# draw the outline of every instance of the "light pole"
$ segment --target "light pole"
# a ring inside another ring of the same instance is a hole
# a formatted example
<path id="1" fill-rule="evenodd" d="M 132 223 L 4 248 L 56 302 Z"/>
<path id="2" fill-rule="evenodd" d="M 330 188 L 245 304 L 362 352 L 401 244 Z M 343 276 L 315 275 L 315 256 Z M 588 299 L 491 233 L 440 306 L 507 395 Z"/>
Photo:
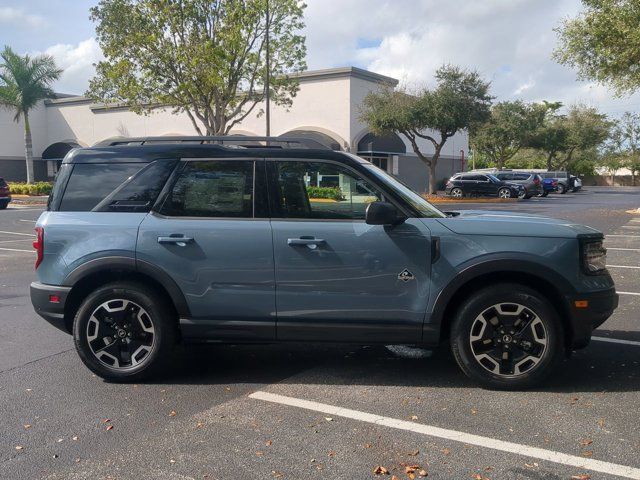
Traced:
<path id="1" fill-rule="evenodd" d="M 265 100 L 266 106 L 265 110 L 266 128 L 266 136 L 270 138 L 270 54 L 269 33 L 270 23 L 269 4 L 269 0 L 266 0 L 266 29 L 265 33 L 266 37 L 265 41 L 266 57 L 266 64 L 265 87 Z"/>

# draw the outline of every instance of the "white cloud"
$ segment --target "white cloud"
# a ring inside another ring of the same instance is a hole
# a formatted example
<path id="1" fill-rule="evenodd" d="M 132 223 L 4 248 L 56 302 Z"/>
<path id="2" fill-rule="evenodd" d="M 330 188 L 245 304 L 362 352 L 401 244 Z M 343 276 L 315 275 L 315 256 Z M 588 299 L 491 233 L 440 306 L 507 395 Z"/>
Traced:
<path id="1" fill-rule="evenodd" d="M 93 64 L 99 62 L 103 57 L 102 52 L 98 44 L 94 38 L 90 38 L 75 45 L 67 44 L 56 44 L 46 49 L 44 53 L 48 54 L 53 56 L 58 66 L 64 70 L 63 74 L 54 87 L 56 91 L 64 93 L 83 94 L 87 88 L 89 79 L 93 76 L 95 69 Z"/>
<path id="2" fill-rule="evenodd" d="M 33 28 L 34 27 L 40 27 L 46 24 L 45 20 L 42 16 L 33 14 L 26 13 L 24 10 L 11 7 L 0 7 L 0 23 L 9 24 L 16 26 L 23 24 Z"/>
<path id="3" fill-rule="evenodd" d="M 605 87 L 577 81 L 575 72 L 556 63 L 551 57 L 558 38 L 553 30 L 564 18 L 576 15 L 582 8 L 580 0 L 484 0 L 480 2 L 464 0 L 349 0 L 307 0 L 308 7 L 306 11 L 308 58 L 310 69 L 355 64 L 376 72 L 397 78 L 410 87 L 433 84 L 433 74 L 439 66 L 449 63 L 477 70 L 492 83 L 492 92 L 498 101 L 519 98 L 526 101 L 559 100 L 566 104 L 583 103 L 599 106 L 606 112 L 616 117 L 623 109 L 640 108 L 640 93 L 626 99 L 618 99 Z M 359 39 L 378 39 L 378 45 L 358 48 Z"/>

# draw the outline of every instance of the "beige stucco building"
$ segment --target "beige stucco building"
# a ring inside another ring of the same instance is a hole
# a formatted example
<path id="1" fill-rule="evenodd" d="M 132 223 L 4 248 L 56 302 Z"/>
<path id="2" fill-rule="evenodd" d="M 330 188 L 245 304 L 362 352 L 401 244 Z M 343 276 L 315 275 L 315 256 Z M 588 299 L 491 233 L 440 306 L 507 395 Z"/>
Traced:
<path id="1" fill-rule="evenodd" d="M 385 86 L 394 87 L 399 82 L 395 79 L 353 67 L 302 72 L 299 76 L 300 88 L 289 110 L 273 105 L 271 109 L 271 135 L 276 136 L 307 135 L 335 149 L 357 153 L 399 177 L 417 191 L 425 191 L 428 180 L 427 169 L 414 153 L 407 140 L 396 136 L 382 138 L 373 136 L 359 118 L 362 102 L 367 93 Z M 125 107 L 107 107 L 80 96 L 62 96 L 44 102 L 30 114 L 33 137 L 36 179 L 53 178 L 59 162 L 68 150 L 76 146 L 89 146 L 110 137 L 127 136 L 196 135 L 195 130 L 186 114 L 172 114 L 170 110 L 159 109 L 148 115 L 137 115 Z M 15 123 L 10 112 L 0 111 L 0 176 L 8 180 L 25 180 L 23 125 Z M 437 180 L 441 180 L 462 169 L 468 152 L 468 138 L 464 131 L 448 140 L 438 166 Z M 265 117 L 254 115 L 248 117 L 229 133 L 260 136 L 265 134 Z M 433 145 L 423 140 L 422 151 L 433 152 Z"/>

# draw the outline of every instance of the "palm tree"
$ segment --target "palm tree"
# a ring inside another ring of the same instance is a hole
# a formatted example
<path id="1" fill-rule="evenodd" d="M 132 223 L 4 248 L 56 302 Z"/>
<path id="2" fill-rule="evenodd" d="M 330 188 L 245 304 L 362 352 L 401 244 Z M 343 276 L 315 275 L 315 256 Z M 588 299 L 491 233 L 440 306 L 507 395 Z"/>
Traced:
<path id="1" fill-rule="evenodd" d="M 27 182 L 30 183 L 34 181 L 32 139 L 29 121 L 29 111 L 37 106 L 38 102 L 42 100 L 56 97 L 50 85 L 60 77 L 62 70 L 58 69 L 52 56 L 48 55 L 42 55 L 31 58 L 29 55 L 21 56 L 13 52 L 10 47 L 6 46 L 0 54 L 1 63 L 0 64 L 0 107 L 4 107 L 15 112 L 14 121 L 19 122 L 22 117 L 24 121 L 25 155 L 26 160 Z"/>

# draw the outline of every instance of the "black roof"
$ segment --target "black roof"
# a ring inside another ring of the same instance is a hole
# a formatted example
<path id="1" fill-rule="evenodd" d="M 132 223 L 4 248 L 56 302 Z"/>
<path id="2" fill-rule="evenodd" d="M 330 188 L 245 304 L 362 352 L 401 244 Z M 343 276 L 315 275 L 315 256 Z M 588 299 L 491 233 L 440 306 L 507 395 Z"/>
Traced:
<path id="1" fill-rule="evenodd" d="M 203 143 L 209 141 L 219 141 L 221 137 L 146 137 L 144 138 L 121 139 L 103 142 L 93 147 L 79 148 L 71 150 L 64 159 L 63 163 L 146 163 L 160 159 L 191 158 L 291 158 L 314 159 L 329 159 L 352 165 L 366 163 L 364 159 L 351 155 L 321 147 L 317 148 L 308 148 L 309 145 L 316 147 L 315 142 L 306 145 L 298 139 L 282 139 L 275 137 L 269 140 L 269 145 L 265 144 L 265 137 L 245 137 L 241 139 L 228 137 L 223 140 L 234 145 L 224 145 L 213 143 Z"/>

